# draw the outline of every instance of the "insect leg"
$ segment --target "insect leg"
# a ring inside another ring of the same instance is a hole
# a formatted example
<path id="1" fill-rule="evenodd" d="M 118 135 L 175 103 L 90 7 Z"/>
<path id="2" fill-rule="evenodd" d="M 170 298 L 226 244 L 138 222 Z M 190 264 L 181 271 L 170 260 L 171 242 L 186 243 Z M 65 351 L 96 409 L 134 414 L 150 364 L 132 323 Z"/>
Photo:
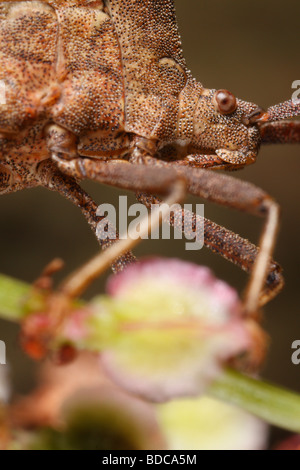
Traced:
<path id="1" fill-rule="evenodd" d="M 204 217 L 204 243 L 205 247 L 236 265 L 246 272 L 251 272 L 260 249 L 246 239 L 235 233 L 213 222 Z M 284 284 L 281 267 L 275 262 L 271 261 L 268 267 L 268 275 L 263 289 L 260 296 L 259 303 L 260 306 L 264 305 L 277 295 L 282 289 Z M 172 225 L 183 231 L 186 230 L 185 218 L 187 217 L 192 220 L 191 227 L 194 232 L 197 226 L 202 221 L 200 216 L 187 210 L 183 210 L 182 218 L 174 216 L 170 221 Z M 156 197 L 145 194 L 137 194 L 137 199 L 144 204 L 150 209 L 152 204 L 158 204 L 162 201 Z M 177 226 L 177 220 L 182 220 L 182 226 Z"/>
<path id="2" fill-rule="evenodd" d="M 157 224 L 160 224 L 163 219 L 170 213 L 170 206 L 183 200 L 185 196 L 185 184 L 180 178 L 175 182 L 174 182 L 171 188 L 169 197 L 165 199 L 163 207 L 159 214 L 159 218 L 153 217 L 150 214 L 141 221 L 139 229 L 139 238 L 134 238 L 129 231 L 127 238 L 116 243 L 104 252 L 94 257 L 66 280 L 61 284 L 60 292 L 69 299 L 79 297 L 88 286 L 93 281 L 103 273 L 115 259 L 119 257 L 125 252 L 134 248 L 142 239 L 144 235 L 146 235 L 156 228 Z"/>
<path id="3" fill-rule="evenodd" d="M 140 164 L 118 163 L 107 163 L 94 160 L 80 159 L 66 160 L 56 159 L 57 163 L 64 172 L 78 178 L 88 177 L 99 182 L 118 186 L 127 189 L 155 194 L 159 194 L 171 185 L 177 176 L 185 179 L 188 192 L 216 203 L 251 213 L 258 216 L 263 216 L 267 219 L 260 243 L 260 249 L 256 251 L 253 263 L 249 262 L 245 269 L 251 270 L 251 276 L 245 299 L 245 309 L 249 314 L 256 314 L 258 307 L 272 298 L 279 289 L 278 284 L 282 284 L 274 274 L 274 268 L 270 269 L 271 256 L 277 232 L 279 215 L 279 207 L 264 191 L 249 183 L 238 180 L 230 176 L 218 174 L 208 170 L 179 167 L 171 163 L 164 163 L 163 167 L 159 161 L 156 167 L 151 165 L 155 165 L 156 159 L 149 157 L 149 167 Z M 242 267 L 247 263 L 242 260 L 246 258 L 247 251 L 254 252 L 253 245 L 244 240 L 239 246 L 240 237 L 234 244 L 234 234 L 227 232 L 227 247 L 225 242 L 220 244 L 223 248 L 223 256 L 227 256 Z M 272 287 L 266 291 L 262 290 L 267 278 Z M 237 255 L 226 253 L 232 243 Z M 211 226 L 211 238 L 215 227 Z"/>
<path id="4" fill-rule="evenodd" d="M 249 315 L 256 314 L 258 307 L 271 300 L 281 288 L 283 284 L 277 265 L 270 260 L 272 254 L 279 224 L 279 207 L 267 193 L 251 184 L 232 177 L 207 170 L 177 167 L 179 174 L 184 175 L 187 183 L 187 188 L 189 193 L 213 202 L 259 216 L 267 217 L 260 243 L 260 249 L 258 249 L 248 241 L 222 227 L 207 221 L 205 225 L 205 245 L 246 270 L 251 272 L 250 282 L 245 295 L 245 309 Z M 177 165 L 171 163 L 166 166 L 175 169 Z M 263 287 L 267 280 L 267 287 Z"/>
<path id="5" fill-rule="evenodd" d="M 51 160 L 46 160 L 37 167 L 39 181 L 40 185 L 54 191 L 58 192 L 78 207 L 87 221 L 94 233 L 96 234 L 97 226 L 101 219 L 97 214 L 97 205 L 93 200 L 78 184 L 73 178 L 62 174 L 55 166 Z M 121 257 L 115 260 L 112 264 L 112 268 L 115 273 L 122 270 L 128 265 L 135 261 L 135 257 L 129 252 L 127 253 L 123 253 Z M 107 248 L 114 242 L 109 237 L 109 233 L 105 234 L 108 238 L 104 239 L 97 237 L 100 244 L 103 249 Z"/>
<path id="6" fill-rule="evenodd" d="M 261 135 L 263 144 L 285 144 L 300 143 L 300 121 L 290 121 L 286 121 L 268 122 L 261 125 L 260 130 Z"/>
<path id="7" fill-rule="evenodd" d="M 258 308 L 261 302 L 261 296 L 266 279 L 267 279 L 269 266 L 275 243 L 279 224 L 279 215 L 280 209 L 276 202 L 264 191 L 249 183 L 241 181 L 229 176 L 201 170 L 191 173 L 189 169 L 186 173 L 190 173 L 188 188 L 192 194 L 199 195 L 203 194 L 208 200 L 258 216 L 266 216 L 266 221 L 259 244 L 260 248 L 254 263 L 245 297 L 245 310 L 249 315 L 256 314 Z"/>
<path id="8" fill-rule="evenodd" d="M 183 200 L 185 193 L 185 186 L 184 177 L 179 175 L 176 171 L 169 168 L 152 168 L 126 162 L 105 162 L 97 160 L 79 158 L 70 160 L 62 159 L 54 156 L 54 160 L 63 173 L 66 173 L 78 179 L 89 178 L 105 184 L 136 191 L 145 190 L 151 193 L 157 193 L 166 196 L 166 210 L 169 211 L 169 206 Z M 131 238 L 129 233 L 128 238 L 117 243 L 106 252 L 94 258 L 63 283 L 61 290 L 64 296 L 71 298 L 80 295 L 90 283 L 104 271 L 112 260 L 119 256 L 125 251 L 133 248 L 140 241 Z M 153 224 L 158 219 L 151 217 L 149 220 L 148 216 L 143 223 L 142 229 L 148 233 L 148 230 L 153 230 Z M 159 221 L 165 215 L 162 211 Z"/>
<path id="9" fill-rule="evenodd" d="M 83 178 L 87 169 L 90 171 L 89 177 L 98 181 L 128 189 L 138 190 L 145 186 L 167 195 L 165 208 L 160 213 L 158 218 L 154 217 L 148 216 L 140 223 L 140 228 L 139 232 L 140 238 L 136 239 L 129 233 L 127 239 L 116 242 L 99 255 L 96 256 L 70 276 L 62 283 L 57 293 L 54 294 L 50 300 L 50 316 L 55 319 L 53 326 L 54 330 L 60 326 L 68 312 L 70 300 L 80 295 L 94 279 L 98 277 L 116 259 L 122 259 L 122 256 L 138 244 L 142 237 L 157 226 L 165 216 L 165 212 L 169 213 L 169 206 L 182 201 L 186 192 L 186 187 L 184 179 L 171 169 L 150 169 L 142 166 L 120 163 L 108 163 L 86 160 L 87 167 L 83 167 L 83 161 L 80 165 L 81 171 L 78 168 L 78 162 L 77 159 L 73 161 L 74 165 L 70 167 L 71 161 L 61 160 L 61 167 L 66 171 L 68 166 L 69 172 L 78 178 Z M 67 185 L 68 190 L 68 181 L 59 173 L 63 180 L 63 188 Z M 149 184 L 149 173 L 151 174 L 153 182 Z M 59 190 L 64 194 L 64 190 L 59 186 Z M 75 184 L 72 176 L 70 183 Z M 61 181 L 55 184 L 61 185 Z M 90 166 L 93 162 L 93 168 Z"/>
<path id="10" fill-rule="evenodd" d="M 188 185 L 188 191 L 192 194 L 204 197 L 210 201 L 249 213 L 258 216 L 264 216 L 266 220 L 259 244 L 260 248 L 254 263 L 245 297 L 245 310 L 250 315 L 255 314 L 259 306 L 262 302 L 261 297 L 264 285 L 268 275 L 269 266 L 275 243 L 279 224 L 279 216 L 280 210 L 278 204 L 264 191 L 250 183 L 239 180 L 233 177 L 206 170 L 198 170 L 184 169 L 184 173 L 186 177 Z"/>
<path id="11" fill-rule="evenodd" d="M 53 159 L 63 173 L 78 179 L 88 179 L 112 186 L 128 190 L 140 190 L 151 193 L 157 193 L 161 195 L 169 194 L 171 186 L 178 180 L 178 174 L 177 169 L 156 167 L 150 166 L 146 168 L 143 164 L 131 164 L 126 161 L 114 161 L 108 162 L 99 160 L 80 158 L 68 160 L 62 159 L 58 157 L 53 157 Z"/>

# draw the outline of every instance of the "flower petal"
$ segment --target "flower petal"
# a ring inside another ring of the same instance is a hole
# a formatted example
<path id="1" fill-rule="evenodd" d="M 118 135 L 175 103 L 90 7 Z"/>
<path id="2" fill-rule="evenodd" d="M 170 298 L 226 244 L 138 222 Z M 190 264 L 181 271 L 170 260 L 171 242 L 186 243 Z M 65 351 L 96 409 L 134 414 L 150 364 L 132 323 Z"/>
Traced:
<path id="1" fill-rule="evenodd" d="M 108 293 L 113 297 L 106 304 L 107 314 L 100 301 L 99 307 L 102 305 L 102 318 L 110 316 L 115 328 L 114 342 L 106 348 L 101 357 L 103 364 L 108 373 L 117 383 L 131 391 L 153 401 L 160 402 L 181 396 L 193 396 L 201 394 L 213 379 L 217 377 L 224 362 L 233 357 L 250 349 L 252 344 L 251 336 L 242 316 L 241 306 L 236 292 L 224 283 L 216 279 L 208 269 L 190 263 L 173 260 L 154 259 L 135 264 L 110 280 L 108 286 Z"/>

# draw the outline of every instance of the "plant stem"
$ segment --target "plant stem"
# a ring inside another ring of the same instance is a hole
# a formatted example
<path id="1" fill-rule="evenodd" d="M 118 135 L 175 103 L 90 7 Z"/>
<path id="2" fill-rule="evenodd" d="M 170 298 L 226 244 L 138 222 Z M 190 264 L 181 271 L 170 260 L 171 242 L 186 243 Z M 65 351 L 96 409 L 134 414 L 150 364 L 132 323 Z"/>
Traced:
<path id="1" fill-rule="evenodd" d="M 300 395 L 281 388 L 272 384 L 255 379 L 232 370 L 224 370 L 222 377 L 213 384 L 209 391 L 209 395 L 213 397 L 231 404 L 236 405 L 253 414 L 270 424 L 286 429 L 293 432 L 300 433 Z"/>

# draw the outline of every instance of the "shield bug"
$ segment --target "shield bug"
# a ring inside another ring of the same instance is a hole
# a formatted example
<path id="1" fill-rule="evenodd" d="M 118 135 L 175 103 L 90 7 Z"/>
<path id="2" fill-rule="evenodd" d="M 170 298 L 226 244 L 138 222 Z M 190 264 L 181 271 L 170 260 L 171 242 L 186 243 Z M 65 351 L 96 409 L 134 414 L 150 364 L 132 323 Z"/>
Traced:
<path id="1" fill-rule="evenodd" d="M 283 284 L 280 266 L 271 260 L 278 224 L 279 206 L 267 193 L 251 184 L 211 170 L 237 170 L 254 163 L 262 143 L 300 143 L 300 122 L 287 120 L 300 114 L 300 106 L 291 100 L 264 111 L 256 105 L 237 98 L 226 89 L 210 90 L 195 80 L 187 67 L 183 54 L 172 0 L 50 0 L 46 1 L 0 1 L 0 79 L 5 89 L 5 102 L 0 109 L 0 195 L 40 185 L 62 194 L 79 207 L 94 232 L 99 221 L 96 204 L 79 185 L 80 180 L 89 179 L 138 192 L 138 199 L 147 205 L 161 200 L 155 195 L 164 195 L 176 187 L 177 181 L 185 186 L 187 192 L 220 204 L 265 218 L 266 222 L 258 248 L 247 240 L 209 220 L 205 221 L 205 245 L 251 274 L 245 298 L 245 311 L 251 315 L 279 292 Z M 112 264 L 116 272 L 135 260 L 130 252 L 124 253 Z M 89 276 L 81 273 L 80 286 L 85 285 Z M 100 242 L 104 247 L 110 244 L 110 239 Z"/>

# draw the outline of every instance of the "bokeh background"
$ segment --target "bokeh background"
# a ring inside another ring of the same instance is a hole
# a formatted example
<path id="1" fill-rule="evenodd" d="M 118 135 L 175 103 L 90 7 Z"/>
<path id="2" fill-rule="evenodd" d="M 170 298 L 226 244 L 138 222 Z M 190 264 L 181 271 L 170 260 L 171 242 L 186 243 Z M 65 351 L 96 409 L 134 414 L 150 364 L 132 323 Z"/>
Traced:
<path id="1" fill-rule="evenodd" d="M 292 93 L 291 85 L 294 80 L 300 80 L 299 54 L 300 50 L 299 32 L 300 0 L 242 0 L 176 0 L 177 13 L 187 62 L 195 77 L 208 88 L 227 88 L 241 98 L 255 102 L 264 108 L 290 98 Z M 262 373 L 263 377 L 300 392 L 300 366 L 291 364 L 292 342 L 300 337 L 299 265 L 300 259 L 300 218 L 299 214 L 300 180 L 300 147 L 290 146 L 271 146 L 262 149 L 256 164 L 233 175 L 252 182 L 268 191 L 282 206 L 282 224 L 274 258 L 284 266 L 286 286 L 283 292 L 265 308 L 264 323 L 271 339 L 269 356 Z M 0 197 L 0 271 L 7 274 L 29 282 L 33 281 L 49 261 L 58 256 L 66 261 L 65 271 L 57 276 L 58 280 L 97 252 L 97 244 L 92 233 L 78 210 L 60 196 L 42 189 L 35 189 Z M 204 249 L 198 252 L 185 252 L 184 241 L 144 241 L 136 251 L 139 256 L 153 254 L 190 260 L 211 267 L 218 276 L 242 291 L 247 281 L 247 276 L 235 267 Z M 16 389 L 20 394 L 30 390 L 35 378 L 35 366 L 19 349 L 17 327 L 0 321 L 0 338 L 6 341 L 12 377 Z M 256 242 L 259 237 L 262 221 L 253 217 L 205 203 L 206 216 Z M 118 195 L 125 193 L 103 186 L 88 182 L 83 185 L 99 203 L 108 202 L 118 205 Z M 86 294 L 90 296 L 104 290 L 105 280 L 103 276 Z M 192 199 L 188 202 L 200 202 Z"/>

